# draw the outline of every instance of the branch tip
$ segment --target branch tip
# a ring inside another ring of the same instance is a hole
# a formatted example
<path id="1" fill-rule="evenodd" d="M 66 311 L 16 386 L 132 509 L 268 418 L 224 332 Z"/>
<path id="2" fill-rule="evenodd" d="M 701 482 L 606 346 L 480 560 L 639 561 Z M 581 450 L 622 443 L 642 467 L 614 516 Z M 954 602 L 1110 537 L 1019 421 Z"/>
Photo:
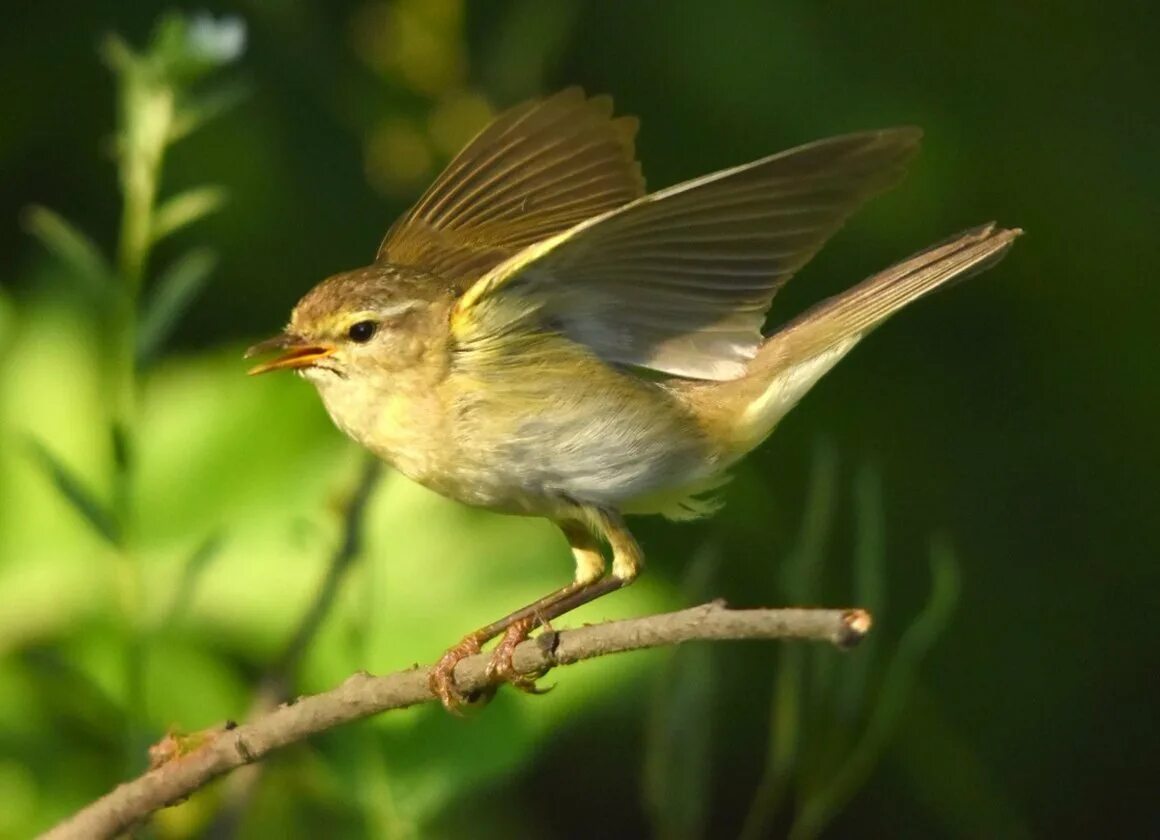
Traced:
<path id="1" fill-rule="evenodd" d="M 853 647 L 862 641 L 869 632 L 873 624 L 873 617 L 867 610 L 855 608 L 844 611 L 841 617 L 841 631 L 835 642 L 840 648 L 847 649 Z"/>

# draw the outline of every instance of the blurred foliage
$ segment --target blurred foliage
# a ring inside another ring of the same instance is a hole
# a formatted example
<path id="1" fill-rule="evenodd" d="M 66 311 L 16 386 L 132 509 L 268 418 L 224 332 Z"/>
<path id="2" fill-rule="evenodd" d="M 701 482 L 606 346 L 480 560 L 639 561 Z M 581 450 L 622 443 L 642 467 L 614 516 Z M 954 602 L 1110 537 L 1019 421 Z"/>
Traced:
<path id="1" fill-rule="evenodd" d="M 579 83 L 642 118 L 639 152 L 653 188 L 841 131 L 913 121 L 926 129 L 926 152 L 904 185 L 863 212 L 776 300 L 775 321 L 945 234 L 992 217 L 1030 231 L 1002 266 L 898 317 L 834 371 L 737 475 L 718 518 L 698 525 L 635 524 L 651 563 L 638 585 L 589 607 L 568 623 L 656 611 L 719 595 L 738 605 L 801 601 L 872 605 L 878 622 L 869 644 L 853 652 L 743 644 L 613 657 L 553 674 L 560 687 L 541 699 L 504 692 L 468 722 L 418 708 L 331 733 L 270 760 L 235 828 L 238 836 L 691 836 L 778 833 L 900 836 L 1144 835 L 1155 824 L 1152 781 L 1160 772 L 1151 605 L 1160 582 L 1160 539 L 1150 523 L 1160 458 L 1155 329 L 1160 293 L 1149 275 L 1160 174 L 1160 120 L 1150 86 L 1160 69 L 1144 4 L 980 5 L 781 2 L 585 4 L 574 0 L 367 0 L 207 3 L 215 16 L 171 17 L 160 4 L 67 0 L 11 9 L 0 42 L 0 390 L 0 837 L 27 837 L 141 767 L 146 743 L 174 724 L 188 730 L 244 714 L 323 582 L 362 458 L 331 426 L 311 390 L 289 377 L 247 381 L 239 349 L 276 327 L 296 298 L 323 275 L 367 261 L 390 221 L 489 114 L 524 97 Z M 381 672 L 431 659 L 465 631 L 557 585 L 571 573 L 565 545 L 549 524 L 466 510 L 388 473 L 370 501 L 365 548 L 295 673 L 295 691 L 323 690 L 359 667 Z M 219 785 L 158 817 L 156 836 L 191 837 L 208 833 L 234 791 Z M 877 464 L 855 476 L 849 516 L 832 454 L 810 464 L 820 428 L 849 462 Z M 925 537 L 935 525 L 955 546 L 956 561 Z"/>
<path id="2" fill-rule="evenodd" d="M 791 838 L 816 838 L 864 784 L 888 744 L 901 714 L 906 710 L 919 665 L 947 625 L 959 593 L 957 565 L 946 547 L 936 547 L 932 553 L 933 592 L 924 610 L 902 636 L 879 677 L 873 680 L 871 668 L 882 645 L 880 635 L 872 634 L 852 662 L 837 666 L 832 652 L 787 645 L 780 653 L 770 711 L 769 742 L 765 770 L 743 828 L 742 837 L 757 839 L 771 834 L 793 786 L 797 788 L 787 834 Z M 831 450 L 821 449 L 798 541 L 780 569 L 780 593 L 788 603 L 820 603 L 820 588 L 836 503 L 837 461 Z M 853 601 L 877 616 L 886 612 L 881 492 L 875 476 L 864 471 L 857 484 Z"/>

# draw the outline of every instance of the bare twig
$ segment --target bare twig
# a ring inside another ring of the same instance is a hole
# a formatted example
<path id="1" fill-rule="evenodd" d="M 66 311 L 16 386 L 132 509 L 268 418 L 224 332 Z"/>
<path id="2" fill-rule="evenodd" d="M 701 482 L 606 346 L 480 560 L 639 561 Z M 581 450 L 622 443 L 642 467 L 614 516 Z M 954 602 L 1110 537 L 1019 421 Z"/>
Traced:
<path id="1" fill-rule="evenodd" d="M 403 708 L 432 700 L 427 669 L 417 668 L 379 677 L 359 672 L 334 689 L 284 705 L 250 724 L 230 725 L 181 739 L 174 755 L 158 767 L 115 789 L 43 835 L 52 840 L 110 838 L 148 817 L 151 813 L 185 798 L 214 779 L 238 767 L 257 761 L 271 752 L 334 727 L 392 709 Z M 557 665 L 565 665 L 612 653 L 677 644 L 690 640 L 797 639 L 824 641 L 845 648 L 857 643 L 869 630 L 872 618 L 864 610 L 788 609 L 731 610 L 716 602 L 677 612 L 595 625 L 559 632 L 547 632 L 518 646 L 512 660 L 517 673 L 536 676 Z M 489 655 L 480 654 L 461 661 L 454 672 L 457 685 L 466 692 L 478 692 L 492 684 L 485 672 Z"/>

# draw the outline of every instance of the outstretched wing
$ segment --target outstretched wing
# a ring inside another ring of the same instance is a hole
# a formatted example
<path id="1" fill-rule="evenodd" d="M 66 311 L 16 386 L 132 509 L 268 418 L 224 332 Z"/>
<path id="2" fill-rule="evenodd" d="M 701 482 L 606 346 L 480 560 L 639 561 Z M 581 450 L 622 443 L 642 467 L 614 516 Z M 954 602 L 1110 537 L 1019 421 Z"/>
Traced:
<path id="1" fill-rule="evenodd" d="M 413 207 L 391 227 L 381 245 L 375 261 L 416 267 L 450 280 L 463 289 L 483 273 L 529 245 L 566 230 L 591 217 L 623 205 L 644 194 L 644 182 L 633 152 L 638 120 L 630 117 L 612 118 L 612 100 L 605 96 L 588 99 L 580 88 L 570 88 L 543 100 L 524 103 L 501 114 L 464 148 Z"/>
<path id="2" fill-rule="evenodd" d="M 921 131 L 907 127 L 837 137 L 809 144 L 739 167 L 708 175 L 639 199 L 528 248 L 493 269 L 466 292 L 457 305 L 452 323 L 458 340 L 468 343 L 526 326 L 554 330 L 593 349 L 604 360 L 686 377 L 719 380 L 739 377 L 762 341 L 761 329 L 773 296 L 865 200 L 900 180 L 904 164 L 917 150 Z"/>

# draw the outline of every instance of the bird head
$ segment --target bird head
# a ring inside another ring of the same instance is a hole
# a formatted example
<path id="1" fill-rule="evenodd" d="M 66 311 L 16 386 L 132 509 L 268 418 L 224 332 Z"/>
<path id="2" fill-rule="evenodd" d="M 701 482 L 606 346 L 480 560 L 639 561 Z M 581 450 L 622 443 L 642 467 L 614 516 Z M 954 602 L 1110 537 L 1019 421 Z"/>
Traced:
<path id="1" fill-rule="evenodd" d="M 281 333 L 246 350 L 247 357 L 272 353 L 276 356 L 251 368 L 250 375 L 282 370 L 294 370 L 319 385 L 331 378 L 357 380 L 387 376 L 415 366 L 445 337 L 446 310 L 430 292 L 439 285 L 413 278 L 389 266 L 378 265 L 328 277 L 304 296 L 294 308 L 288 325 Z"/>

